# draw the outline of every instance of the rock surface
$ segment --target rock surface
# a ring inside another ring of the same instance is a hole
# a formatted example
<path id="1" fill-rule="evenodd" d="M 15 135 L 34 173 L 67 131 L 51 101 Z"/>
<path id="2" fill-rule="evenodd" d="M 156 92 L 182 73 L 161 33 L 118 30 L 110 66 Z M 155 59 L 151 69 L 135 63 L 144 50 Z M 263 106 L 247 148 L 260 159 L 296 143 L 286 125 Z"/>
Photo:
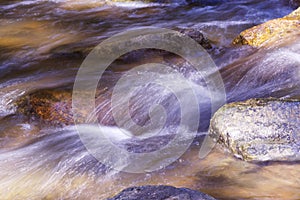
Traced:
<path id="1" fill-rule="evenodd" d="M 16 103 L 18 107 L 18 113 L 22 113 L 31 118 L 31 120 L 37 120 L 35 119 L 41 120 L 46 123 L 49 123 L 57 125 L 68 125 L 73 123 L 73 120 L 71 112 L 71 93 L 67 91 L 61 90 L 42 90 L 22 98 Z"/>
<path id="2" fill-rule="evenodd" d="M 262 24 L 255 26 L 240 33 L 240 35 L 233 40 L 233 44 L 238 44 L 249 45 L 255 47 L 260 47 L 266 45 L 268 45 L 281 40 L 290 36 L 296 34 L 300 34 L 300 8 L 299 8 L 293 12 L 285 17 L 272 20 L 266 22 Z"/>
<path id="3" fill-rule="evenodd" d="M 56 89 L 45 89 L 38 91 L 34 92 L 19 99 L 16 103 L 17 108 L 17 112 L 29 117 L 31 121 L 37 121 L 41 124 L 56 126 L 62 126 L 74 124 L 73 114 L 72 107 L 72 90 Z M 85 118 L 90 114 L 83 110 L 80 110 L 79 123 L 81 119 L 84 124 Z M 104 101 L 105 99 L 104 95 L 99 95 L 104 91 L 97 91 L 99 92 L 97 100 L 100 101 Z M 105 113 L 108 111 L 103 108 Z M 106 121 L 108 124 L 110 122 Z M 84 102 L 81 103 L 84 104 Z"/>
<path id="4" fill-rule="evenodd" d="M 72 125 L 76 122 L 74 122 L 72 106 L 72 90 L 58 89 L 42 89 L 23 96 L 14 103 L 17 109 L 17 113 L 27 116 L 31 122 L 36 122 L 42 126 L 46 125 L 62 127 L 68 125 Z M 95 97 L 96 112 L 96 116 L 98 123 L 107 126 L 115 126 L 116 124 L 112 113 L 111 102 L 111 91 L 104 88 L 97 90 Z M 82 108 L 76 109 L 78 113 L 77 123 L 92 123 L 89 121 L 87 121 L 92 115 L 85 110 L 86 106 L 86 102 L 81 102 Z M 134 110 L 131 114 L 132 118 L 138 118 L 141 125 L 145 124 L 149 120 L 147 116 L 142 114 L 144 113 L 139 114 L 138 110 Z M 134 104 L 129 104 L 130 108 L 139 103 L 136 99 Z"/>
<path id="5" fill-rule="evenodd" d="M 291 0 L 289 1 L 291 5 L 296 6 L 300 6 L 300 0 Z"/>
<path id="6" fill-rule="evenodd" d="M 164 186 L 160 185 L 162 186 L 148 186 L 134 187 L 123 190 L 123 191 L 114 197 L 107 200 L 214 200 L 214 198 L 210 196 L 200 192 L 185 188 L 177 188 L 170 186 Z"/>
<path id="7" fill-rule="evenodd" d="M 212 47 L 212 45 L 211 45 L 209 40 L 205 37 L 201 31 L 196 29 L 190 28 L 187 28 L 183 29 L 178 30 L 183 34 L 184 34 L 192 38 L 193 39 L 204 48 L 207 49 L 211 49 Z"/>
<path id="8" fill-rule="evenodd" d="M 300 161 L 300 100 L 283 100 L 270 98 L 268 99 L 251 99 L 244 102 L 239 102 L 228 104 L 219 109 L 212 118 L 209 132 L 212 137 L 216 139 L 233 153 L 237 157 L 247 161 Z"/>

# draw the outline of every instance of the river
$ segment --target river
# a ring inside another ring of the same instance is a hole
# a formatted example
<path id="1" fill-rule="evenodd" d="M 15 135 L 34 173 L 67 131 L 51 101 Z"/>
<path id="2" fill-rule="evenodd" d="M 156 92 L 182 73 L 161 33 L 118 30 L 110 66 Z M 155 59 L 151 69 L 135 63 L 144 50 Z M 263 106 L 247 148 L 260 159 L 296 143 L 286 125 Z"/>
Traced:
<path id="1" fill-rule="evenodd" d="M 72 88 L 78 70 L 88 53 L 102 41 L 113 35 L 127 30 L 150 26 L 177 30 L 183 28 L 199 29 L 210 40 L 213 48 L 207 51 L 216 65 L 221 71 L 226 89 L 228 102 L 247 99 L 253 97 L 291 97 L 299 95 L 298 82 L 290 78 L 299 73 L 291 68 L 285 73 L 279 73 L 291 66 L 299 66 L 300 40 L 293 38 L 278 48 L 271 48 L 256 50 L 247 46 L 233 46 L 231 42 L 243 30 L 271 19 L 282 17 L 290 13 L 293 9 L 286 0 L 268 0 L 205 1 L 191 4 L 179 0 L 168 3 L 147 3 L 134 1 L 128 2 L 85 0 L 34 0 L 15 1 L 0 1 L 0 143 L 0 199 L 105 199 L 130 186 L 154 184 L 162 184 L 199 190 L 220 199 L 299 199 L 300 181 L 300 163 L 268 163 L 258 164 L 244 162 L 235 158 L 218 146 L 203 159 L 199 158 L 198 153 L 211 115 L 210 111 L 204 110 L 201 116 L 204 121 L 204 128 L 196 133 L 197 138 L 183 156 L 170 165 L 157 171 L 146 173 L 134 173 L 118 172 L 99 162 L 88 152 L 79 137 L 75 126 L 59 127 L 43 126 L 16 112 L 15 101 L 20 97 L 40 89 L 55 88 Z M 151 87 L 142 93 L 137 93 L 133 100 L 138 105 L 142 103 L 144 107 L 136 109 L 137 120 L 156 98 L 164 104 L 171 116 L 168 120 L 169 125 L 178 120 L 178 106 L 174 97 L 158 94 L 156 89 Z M 161 61 L 160 58 L 144 56 L 138 53 L 128 56 L 134 57 L 133 62 L 129 63 L 121 59 L 105 76 L 104 85 L 110 91 L 121 76 L 136 63 L 154 61 Z M 245 74 L 238 80 L 234 79 L 236 73 L 243 73 L 243 69 L 229 66 L 244 66 L 238 63 L 243 63 L 247 66 L 253 67 L 249 74 Z M 180 71 L 185 77 L 197 79 L 197 75 L 187 67 Z M 116 135 L 116 141 L 120 140 L 118 128 L 106 127 L 105 132 Z M 98 112 L 104 112 L 107 100 L 98 105 Z M 139 151 L 139 145 L 133 145 L 133 151 Z M 264 74 L 264 81 L 254 77 Z M 92 125 L 83 125 L 88 130 L 93 129 Z M 210 105 L 204 97 L 204 107 Z M 191 118 L 196 117 L 196 113 L 190 111 Z M 130 80 L 123 88 L 130 87 Z M 230 79 L 236 81 L 232 87 Z M 171 58 L 167 63 L 173 62 Z M 203 95 L 205 91 L 197 95 Z"/>

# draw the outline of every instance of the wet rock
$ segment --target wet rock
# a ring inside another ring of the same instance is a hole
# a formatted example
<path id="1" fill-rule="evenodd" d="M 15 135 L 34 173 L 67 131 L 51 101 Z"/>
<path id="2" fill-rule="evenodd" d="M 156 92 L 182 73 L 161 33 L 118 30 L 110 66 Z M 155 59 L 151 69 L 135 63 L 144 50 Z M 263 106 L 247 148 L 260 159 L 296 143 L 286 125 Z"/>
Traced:
<path id="1" fill-rule="evenodd" d="M 47 124 L 61 125 L 65 125 L 74 124 L 73 119 L 71 111 L 72 99 L 72 93 L 66 90 L 42 90 L 33 93 L 27 96 L 22 98 L 16 103 L 18 107 L 18 113 L 22 113 L 31 118 L 31 120 L 37 120 L 45 122 Z"/>
<path id="2" fill-rule="evenodd" d="M 252 99 L 242 102 L 231 103 L 224 106 L 216 112 L 211 121 L 209 132 L 211 136 L 217 140 L 237 157 L 247 161 L 300 161 L 300 100 L 286 100 L 271 98 L 267 99 Z"/>
<path id="3" fill-rule="evenodd" d="M 219 70 L 226 88 L 227 98 L 227 102 L 231 102 L 242 101 L 253 98 L 266 98 L 270 97 L 283 98 L 292 98 L 300 96 L 300 64 L 299 60 L 300 54 L 300 40 L 299 36 L 295 35 L 286 39 L 281 43 L 277 43 L 267 48 L 253 49 L 246 46 L 241 47 L 242 51 L 246 48 L 251 50 L 252 52 L 245 56 L 240 56 L 240 58 Z"/>
<path id="4" fill-rule="evenodd" d="M 163 50 L 155 49 L 138 49 L 140 50 L 135 50 L 120 57 L 117 61 L 122 62 L 128 64 L 128 63 L 137 62 L 138 65 L 149 63 L 149 61 L 156 62 L 161 62 L 165 59 L 169 59 L 171 57 L 176 59 L 176 55 L 172 53 Z M 202 34 L 201 30 L 200 30 L 192 28 L 176 28 L 175 31 L 177 31 L 183 34 L 188 36 L 194 40 L 199 44 L 205 49 L 209 50 L 213 48 L 212 47 L 210 40 Z M 119 65 L 117 69 L 120 69 Z"/>
<path id="5" fill-rule="evenodd" d="M 64 89 L 43 89 L 24 96 L 15 103 L 17 107 L 17 112 L 29 117 L 31 122 L 37 122 L 41 124 L 56 126 L 62 126 L 75 124 L 74 123 L 72 107 L 72 91 Z M 96 94 L 96 102 L 102 102 L 108 99 L 107 94 L 104 94 L 105 89 L 101 90 L 98 90 Z M 78 110 L 78 123 L 85 123 L 86 118 L 90 115 L 83 109 Z M 112 118 L 106 118 L 101 121 L 102 124 L 109 125 L 114 122 L 108 121 Z M 103 113 L 99 113 L 99 118 L 103 116 L 105 112 L 106 114 L 111 107 L 103 107 Z M 84 106 L 84 102 L 82 102 L 83 108 Z"/>
<path id="6" fill-rule="evenodd" d="M 161 200 L 214 200 L 214 198 L 210 196 L 200 192 L 185 188 L 177 188 L 170 186 L 164 186 L 160 185 L 162 186 L 148 186 L 134 187 L 123 190 L 123 191 L 114 197 L 107 200 Z"/>
<path id="7" fill-rule="evenodd" d="M 282 40 L 291 36 L 292 35 L 296 34 L 300 34 L 300 8 L 299 8 L 293 12 L 285 17 L 272 20 L 268 21 L 265 23 L 255 26 L 240 33 L 240 35 L 233 40 L 233 44 L 237 44 L 248 45 L 255 47 L 259 47 L 271 44 Z"/>
<path id="8" fill-rule="evenodd" d="M 290 0 L 290 4 L 293 6 L 297 6 L 295 7 L 300 6 L 300 0 Z"/>
<path id="9" fill-rule="evenodd" d="M 193 39 L 204 48 L 207 49 L 211 49 L 212 47 L 212 45 L 211 45 L 209 40 L 205 37 L 201 31 L 196 29 L 191 28 L 187 28 L 185 29 L 181 29 L 179 30 L 181 33 L 186 35 L 192 38 Z"/>

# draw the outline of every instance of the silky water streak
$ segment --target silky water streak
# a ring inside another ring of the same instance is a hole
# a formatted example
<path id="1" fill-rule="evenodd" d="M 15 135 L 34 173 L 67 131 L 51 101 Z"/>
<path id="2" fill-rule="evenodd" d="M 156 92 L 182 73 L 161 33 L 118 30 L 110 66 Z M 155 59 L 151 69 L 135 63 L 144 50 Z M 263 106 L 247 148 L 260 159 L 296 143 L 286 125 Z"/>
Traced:
<path id="1" fill-rule="evenodd" d="M 135 50 L 146 49 L 154 49 L 167 51 L 181 57 L 191 64 L 198 74 L 199 73 L 204 80 L 209 94 L 212 113 L 225 103 L 226 99 L 225 91 L 222 79 L 215 64 L 206 51 L 195 41 L 189 37 L 176 31 L 162 28 L 152 27 L 144 27 L 132 30 L 129 30 L 113 36 L 105 40 L 92 50 L 82 64 L 77 74 L 73 89 L 72 104 L 74 119 L 80 137 L 87 150 L 100 162 L 117 170 L 132 173 L 142 173 L 154 171 L 163 168 L 167 166 L 179 158 L 188 149 L 195 137 L 199 126 L 200 117 L 199 102 L 199 94 L 203 88 L 197 85 L 174 69 L 166 65 L 158 63 L 150 63 L 138 66 L 128 71 L 119 80 L 113 89 L 111 101 L 112 110 L 112 114 L 117 125 L 124 138 L 129 138 L 144 139 L 160 133 L 169 128 L 165 126 L 168 113 L 165 111 L 163 106 L 154 103 L 149 110 L 150 123 L 143 126 L 138 125 L 131 118 L 128 103 L 132 94 L 140 87 L 146 86 L 150 84 L 162 87 L 167 91 L 175 95 L 180 107 L 180 123 L 175 131 L 175 136 L 164 147 L 154 151 L 148 152 L 130 152 L 115 144 L 102 126 L 97 121 L 97 116 L 92 114 L 95 112 L 95 97 L 97 86 L 104 72 L 114 60 L 125 54 Z M 199 158 L 204 158 L 214 146 L 214 142 L 207 136 L 204 140 L 200 150 Z M 88 130 L 81 125 L 80 110 L 91 113 L 84 121 L 96 125 L 97 129 Z M 120 117 L 118 106 L 127 106 L 125 116 Z M 120 97 L 120 93 L 125 90 L 128 95 Z M 123 88 L 129 82 L 131 83 L 130 88 Z M 194 116 L 188 116 L 192 110 Z"/>

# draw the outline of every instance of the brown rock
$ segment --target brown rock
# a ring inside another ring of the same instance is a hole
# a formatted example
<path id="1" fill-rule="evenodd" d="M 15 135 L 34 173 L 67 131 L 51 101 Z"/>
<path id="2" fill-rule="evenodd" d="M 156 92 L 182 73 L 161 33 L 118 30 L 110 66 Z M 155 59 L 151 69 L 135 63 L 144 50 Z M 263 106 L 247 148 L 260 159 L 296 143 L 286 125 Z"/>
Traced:
<path id="1" fill-rule="evenodd" d="M 282 18 L 275 19 L 259 25 L 255 26 L 240 33 L 240 35 L 233 40 L 233 44 L 237 44 L 248 45 L 255 47 L 260 47 L 266 45 L 266 46 L 273 43 L 281 40 L 290 36 L 290 35 L 299 34 L 300 32 L 300 8 L 299 8 L 290 14 Z"/>
<path id="2" fill-rule="evenodd" d="M 40 90 L 42 91 L 35 92 L 21 99 L 17 103 L 18 107 L 18 111 L 30 117 L 32 121 L 37 119 L 41 120 L 47 124 L 51 123 L 57 125 L 65 125 L 74 124 L 71 111 L 71 98 L 72 93 L 66 90 Z"/>
<path id="3" fill-rule="evenodd" d="M 45 90 L 36 91 L 18 100 L 16 104 L 18 109 L 18 113 L 21 113 L 29 117 L 31 121 L 37 121 L 43 124 L 59 126 L 69 125 L 74 124 L 72 109 L 72 90 L 54 89 L 43 89 Z M 100 103 L 108 99 L 109 99 L 109 94 L 104 94 L 105 89 L 103 90 L 99 90 L 96 95 L 97 97 L 96 102 Z M 84 109 L 79 110 L 79 122 L 84 123 L 89 113 L 86 113 Z M 103 113 L 109 112 L 110 106 L 103 106 L 104 111 L 98 114 L 101 119 L 104 115 Z M 108 118 L 106 121 L 103 119 L 99 122 L 109 125 L 113 123 Z M 84 105 L 84 102 L 81 103 Z"/>

